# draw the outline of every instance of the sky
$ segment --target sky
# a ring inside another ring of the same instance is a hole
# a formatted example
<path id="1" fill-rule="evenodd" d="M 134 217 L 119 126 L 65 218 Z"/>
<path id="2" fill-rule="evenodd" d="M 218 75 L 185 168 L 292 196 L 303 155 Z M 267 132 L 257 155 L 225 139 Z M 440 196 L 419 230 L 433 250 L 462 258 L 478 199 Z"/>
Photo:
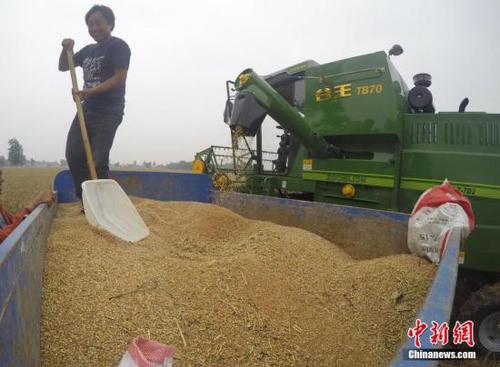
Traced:
<path id="1" fill-rule="evenodd" d="M 133 51 L 128 75 L 125 115 L 116 135 L 110 158 L 111 162 L 155 161 L 157 164 L 192 159 L 195 153 L 211 145 L 230 145 L 230 133 L 222 118 L 226 96 L 225 81 L 236 77 L 243 70 L 251 66 L 258 74 L 265 75 L 308 59 L 324 63 L 383 50 L 387 52 L 393 44 L 401 44 L 405 53 L 391 60 L 410 87 L 413 75 L 422 72 L 430 73 L 433 79 L 432 90 L 436 111 L 456 111 L 463 97 L 469 97 L 468 111 L 500 112 L 500 22 L 500 0 L 476 0 L 404 1 L 400 0 L 352 1 L 323 0 L 309 1 L 232 0 L 192 1 L 145 0 L 141 1 L 116 0 L 103 3 L 113 9 L 117 20 L 113 35 L 125 40 Z M 52 161 L 64 158 L 66 136 L 76 109 L 70 93 L 71 82 L 69 73 L 58 72 L 57 65 L 63 38 L 74 38 L 76 51 L 92 42 L 83 18 L 95 1 L 39 0 L 1 0 L 0 5 L 0 44 L 2 48 L 0 59 L 0 155 L 7 156 L 7 140 L 17 138 L 23 146 L 27 158 Z M 264 149 L 275 151 L 274 123 L 268 120 L 264 122 Z"/>

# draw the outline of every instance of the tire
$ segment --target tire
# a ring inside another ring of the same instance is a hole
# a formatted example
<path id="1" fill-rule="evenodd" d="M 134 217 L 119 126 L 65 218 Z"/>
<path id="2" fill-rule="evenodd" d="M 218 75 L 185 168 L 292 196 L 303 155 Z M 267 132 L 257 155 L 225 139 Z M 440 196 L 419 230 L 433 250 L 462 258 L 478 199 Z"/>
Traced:
<path id="1" fill-rule="evenodd" d="M 470 295 L 461 308 L 459 319 L 463 321 L 470 320 L 474 321 L 474 337 L 476 350 L 483 354 L 489 355 L 493 359 L 500 360 L 500 281 L 494 284 L 485 286 Z"/>

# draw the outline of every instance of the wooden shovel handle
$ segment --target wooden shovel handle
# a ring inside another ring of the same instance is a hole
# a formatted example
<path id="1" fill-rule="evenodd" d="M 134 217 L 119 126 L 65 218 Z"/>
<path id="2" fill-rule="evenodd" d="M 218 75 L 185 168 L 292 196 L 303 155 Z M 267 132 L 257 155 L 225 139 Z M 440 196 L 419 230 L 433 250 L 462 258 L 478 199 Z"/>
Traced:
<path id="1" fill-rule="evenodd" d="M 84 115 L 82 106 L 81 101 L 78 95 L 74 93 L 74 99 L 77 107 L 77 111 L 80 127 L 85 152 L 90 176 L 92 180 L 97 180 L 97 175 L 94 162 L 90 144 L 86 127 Z M 78 85 L 73 58 L 73 50 L 67 50 L 67 59 L 72 81 L 72 87 L 74 92 L 78 92 Z"/>

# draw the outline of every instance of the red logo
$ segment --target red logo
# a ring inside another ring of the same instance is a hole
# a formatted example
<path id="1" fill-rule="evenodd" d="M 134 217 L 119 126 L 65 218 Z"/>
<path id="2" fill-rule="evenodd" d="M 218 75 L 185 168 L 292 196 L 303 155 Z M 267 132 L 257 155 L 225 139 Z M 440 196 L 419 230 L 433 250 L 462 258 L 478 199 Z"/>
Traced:
<path id="1" fill-rule="evenodd" d="M 453 343 L 458 345 L 465 343 L 470 347 L 474 347 L 475 344 L 474 339 L 474 326 L 472 321 L 469 320 L 461 323 L 457 320 L 453 329 Z"/>
<path id="2" fill-rule="evenodd" d="M 444 346 L 448 344 L 449 338 L 449 327 L 447 322 L 440 324 L 435 321 L 432 321 L 432 326 L 430 330 L 431 332 L 430 340 L 431 344 L 438 344 L 439 342 Z"/>
<path id="3" fill-rule="evenodd" d="M 473 321 L 469 320 L 462 323 L 458 320 L 453 328 L 453 344 L 457 345 L 465 343 L 471 348 L 475 346 L 474 337 L 474 325 Z M 449 343 L 449 333 L 450 329 L 448 323 L 444 322 L 440 324 L 436 321 L 432 321 L 432 325 L 430 329 L 431 334 L 429 338 L 431 344 L 436 345 L 440 342 L 443 347 Z M 416 319 L 414 328 L 409 328 L 407 334 L 409 338 L 413 338 L 415 347 L 420 349 L 421 345 L 420 337 L 428 327 L 428 325 L 420 319 Z"/>
<path id="4" fill-rule="evenodd" d="M 408 337 L 416 339 L 414 341 L 415 347 L 419 348 L 421 347 L 420 338 L 421 334 L 428 328 L 427 324 L 422 322 L 419 318 L 415 322 L 415 327 L 413 328 L 409 328 L 408 333 L 407 332 Z"/>

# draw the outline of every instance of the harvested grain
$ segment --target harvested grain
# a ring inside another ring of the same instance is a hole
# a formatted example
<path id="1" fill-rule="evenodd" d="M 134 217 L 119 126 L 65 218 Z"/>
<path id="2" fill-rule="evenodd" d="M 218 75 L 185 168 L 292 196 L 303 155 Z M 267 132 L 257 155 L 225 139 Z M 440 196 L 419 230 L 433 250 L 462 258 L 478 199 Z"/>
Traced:
<path id="1" fill-rule="evenodd" d="M 134 198 L 135 204 L 151 231 L 151 236 L 137 245 L 130 245 L 88 226 L 77 205 L 61 205 L 49 238 L 45 271 L 42 311 L 42 350 L 43 366 L 115 366 L 132 337 L 143 335 L 176 346 L 175 366 L 287 366 L 296 365 L 331 366 L 384 365 L 390 360 L 414 318 L 436 269 L 424 260 L 407 255 L 398 255 L 357 262 L 333 244 L 307 231 L 244 218 L 226 209 L 208 204 L 185 202 L 160 202 Z"/>

